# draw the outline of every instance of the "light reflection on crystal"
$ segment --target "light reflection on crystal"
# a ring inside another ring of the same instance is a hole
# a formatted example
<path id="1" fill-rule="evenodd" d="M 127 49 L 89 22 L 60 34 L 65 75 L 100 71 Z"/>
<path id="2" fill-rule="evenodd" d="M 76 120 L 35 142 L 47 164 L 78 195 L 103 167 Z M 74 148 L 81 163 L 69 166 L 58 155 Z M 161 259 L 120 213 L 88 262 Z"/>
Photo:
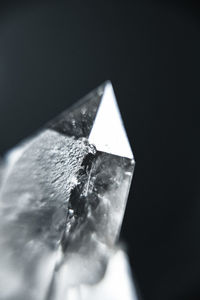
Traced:
<path id="1" fill-rule="evenodd" d="M 105 86 L 105 88 L 93 126 L 89 136 L 89 143 L 96 145 L 97 150 L 108 153 L 128 158 L 133 159 L 133 155 L 122 121 L 121 117 L 112 86 L 109 81 Z"/>

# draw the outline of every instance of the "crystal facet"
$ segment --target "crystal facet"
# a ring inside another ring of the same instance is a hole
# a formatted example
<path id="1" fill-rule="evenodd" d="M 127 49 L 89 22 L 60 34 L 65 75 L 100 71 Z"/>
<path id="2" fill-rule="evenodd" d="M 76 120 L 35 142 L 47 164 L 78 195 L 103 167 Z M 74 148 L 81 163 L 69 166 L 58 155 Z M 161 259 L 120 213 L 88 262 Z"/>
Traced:
<path id="1" fill-rule="evenodd" d="M 115 242 L 119 234 L 134 167 L 134 158 L 122 122 L 111 83 L 106 82 L 71 108 L 46 125 L 36 136 L 29 139 L 8 154 L 6 165 L 3 169 L 3 175 L 0 188 L 0 300 L 61 300 L 70 299 L 69 291 L 80 290 L 80 286 L 85 286 L 85 292 L 88 286 L 97 284 L 103 278 L 107 271 L 108 262 L 115 254 Z M 80 292 L 79 297 L 74 299 L 85 299 Z"/>

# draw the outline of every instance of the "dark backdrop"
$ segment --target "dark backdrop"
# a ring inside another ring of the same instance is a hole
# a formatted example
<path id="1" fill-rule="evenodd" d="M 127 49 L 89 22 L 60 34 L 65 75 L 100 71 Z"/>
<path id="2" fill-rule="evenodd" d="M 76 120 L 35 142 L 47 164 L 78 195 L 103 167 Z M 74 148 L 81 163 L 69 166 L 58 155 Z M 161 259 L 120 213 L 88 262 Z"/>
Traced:
<path id="1" fill-rule="evenodd" d="M 199 106 L 200 94 L 199 90 L 200 46 L 199 34 L 200 26 L 198 2 L 148 1 L 142 0 L 134 1 L 58 1 L 8 2 L 0 3 L 0 150 L 1 154 L 38 128 L 68 106 L 107 79 L 112 80 L 137 163 L 136 170 L 127 208 L 121 236 L 128 246 L 130 261 L 140 290 L 144 300 L 200 299 L 200 179 Z"/>

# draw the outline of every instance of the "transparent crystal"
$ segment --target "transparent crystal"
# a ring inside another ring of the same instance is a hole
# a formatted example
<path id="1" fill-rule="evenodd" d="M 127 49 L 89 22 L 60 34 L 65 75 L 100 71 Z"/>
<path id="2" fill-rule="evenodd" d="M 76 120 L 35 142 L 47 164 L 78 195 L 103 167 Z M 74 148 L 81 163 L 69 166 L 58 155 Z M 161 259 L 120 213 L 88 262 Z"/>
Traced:
<path id="1" fill-rule="evenodd" d="M 134 167 L 134 159 L 122 122 L 111 83 L 106 82 L 70 109 L 64 112 L 54 120 L 48 124 L 35 136 L 27 140 L 8 154 L 6 164 L 2 169 L 0 193 L 0 300 L 61 300 L 70 299 L 69 290 L 80 291 L 80 286 L 85 287 L 98 284 L 106 274 L 109 262 L 116 254 L 115 243 L 120 230 Z M 80 292 L 79 299 L 84 299 Z"/>

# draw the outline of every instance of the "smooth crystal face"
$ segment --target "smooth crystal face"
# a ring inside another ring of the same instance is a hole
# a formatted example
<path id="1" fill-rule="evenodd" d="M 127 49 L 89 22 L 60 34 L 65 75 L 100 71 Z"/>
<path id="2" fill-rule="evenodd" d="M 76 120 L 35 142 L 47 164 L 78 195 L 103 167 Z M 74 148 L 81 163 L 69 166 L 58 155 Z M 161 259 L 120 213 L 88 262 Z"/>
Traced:
<path id="1" fill-rule="evenodd" d="M 97 284 L 104 276 L 110 258 L 113 254 L 114 245 L 119 234 L 134 167 L 134 159 L 122 122 L 111 83 L 106 82 L 79 102 L 73 107 L 63 113 L 44 127 L 36 136 L 29 139 L 11 152 L 7 157 L 7 161 L 0 174 L 0 300 L 65 300 L 70 289 Z"/>

